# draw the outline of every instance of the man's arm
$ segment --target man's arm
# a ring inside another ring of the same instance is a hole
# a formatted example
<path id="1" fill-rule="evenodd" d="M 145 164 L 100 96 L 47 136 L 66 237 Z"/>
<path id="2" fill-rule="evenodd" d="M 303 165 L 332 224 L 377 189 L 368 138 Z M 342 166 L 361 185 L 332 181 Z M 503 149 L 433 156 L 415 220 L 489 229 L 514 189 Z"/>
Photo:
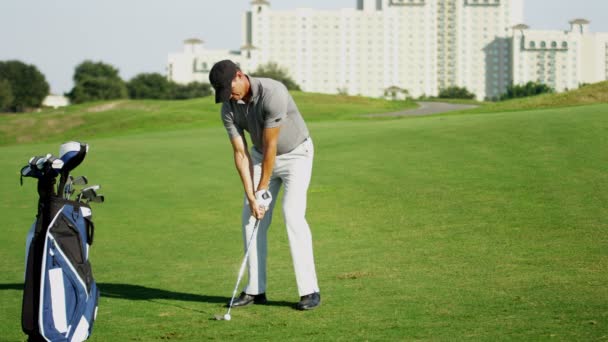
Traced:
<path id="1" fill-rule="evenodd" d="M 240 135 L 234 137 L 230 140 L 233 148 L 235 166 L 241 179 L 245 193 L 249 203 L 252 215 L 259 219 L 263 218 L 264 212 L 259 207 L 256 202 L 253 181 L 253 165 L 251 161 L 251 158 L 247 150 L 247 144 L 244 136 Z"/>
<path id="2" fill-rule="evenodd" d="M 269 186 L 269 182 L 273 171 L 277 150 L 277 144 L 280 130 L 280 126 L 276 127 L 270 128 L 264 128 L 263 133 L 263 157 L 261 177 L 257 190 L 267 190 Z"/>

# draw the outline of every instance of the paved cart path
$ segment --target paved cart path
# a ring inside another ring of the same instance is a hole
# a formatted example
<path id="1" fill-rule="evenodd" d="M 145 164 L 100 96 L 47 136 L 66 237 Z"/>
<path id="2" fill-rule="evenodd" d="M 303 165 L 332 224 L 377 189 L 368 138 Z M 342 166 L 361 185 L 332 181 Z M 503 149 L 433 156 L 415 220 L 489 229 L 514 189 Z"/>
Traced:
<path id="1" fill-rule="evenodd" d="M 368 117 L 389 117 L 410 116 L 414 116 L 434 114 L 460 110 L 469 109 L 478 107 L 477 105 L 455 104 L 440 102 L 416 102 L 420 107 L 414 109 L 396 112 L 375 114 L 368 114 L 363 116 Z"/>

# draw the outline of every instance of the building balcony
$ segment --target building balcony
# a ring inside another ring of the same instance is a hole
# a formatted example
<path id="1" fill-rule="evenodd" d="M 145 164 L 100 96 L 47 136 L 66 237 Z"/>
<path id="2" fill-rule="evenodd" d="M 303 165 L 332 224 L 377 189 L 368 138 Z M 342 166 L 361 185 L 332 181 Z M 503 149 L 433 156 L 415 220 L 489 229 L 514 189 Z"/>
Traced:
<path id="1" fill-rule="evenodd" d="M 388 6 L 424 6 L 426 5 L 426 1 L 424 0 L 390 0 L 388 4 Z"/>
<path id="2" fill-rule="evenodd" d="M 500 0 L 465 0 L 465 6 L 486 6 L 496 7 L 500 6 Z"/>

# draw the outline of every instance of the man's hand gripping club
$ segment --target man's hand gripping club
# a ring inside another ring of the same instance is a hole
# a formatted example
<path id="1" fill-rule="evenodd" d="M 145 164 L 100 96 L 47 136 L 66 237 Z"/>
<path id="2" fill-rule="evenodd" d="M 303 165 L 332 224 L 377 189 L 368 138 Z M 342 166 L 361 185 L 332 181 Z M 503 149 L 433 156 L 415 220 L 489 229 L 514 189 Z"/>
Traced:
<path id="1" fill-rule="evenodd" d="M 252 214 L 256 219 L 261 220 L 265 214 L 269 207 L 272 201 L 272 197 L 271 192 L 266 189 L 261 189 L 263 190 L 258 190 L 255 194 L 255 201 L 249 201 L 250 208 Z"/>

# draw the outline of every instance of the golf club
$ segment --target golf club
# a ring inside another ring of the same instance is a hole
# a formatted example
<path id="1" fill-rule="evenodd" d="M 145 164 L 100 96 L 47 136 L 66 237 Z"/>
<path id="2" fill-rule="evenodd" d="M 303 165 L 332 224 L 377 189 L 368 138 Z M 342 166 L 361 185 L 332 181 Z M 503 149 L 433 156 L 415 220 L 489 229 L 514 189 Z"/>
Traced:
<path id="1" fill-rule="evenodd" d="M 63 196 L 64 198 L 69 200 L 71 193 L 73 193 L 74 189 L 73 186 L 73 182 L 74 178 L 70 175 L 68 175 L 64 188 Z"/>
<path id="2" fill-rule="evenodd" d="M 74 186 L 81 186 L 86 185 L 88 184 L 88 180 L 86 176 L 79 176 L 75 178 L 70 175 L 69 175 L 68 179 L 66 183 L 64 193 L 64 197 L 69 200 L 73 194 L 74 194 L 75 190 Z"/>
<path id="3" fill-rule="evenodd" d="M 82 190 L 77 197 L 77 201 L 81 202 L 84 199 L 90 200 L 98 195 L 96 191 L 100 189 L 100 185 L 94 185 L 83 189 Z"/>
<path id="4" fill-rule="evenodd" d="M 72 180 L 72 184 L 75 185 L 87 185 L 88 183 L 88 178 L 85 176 L 78 176 Z"/>
<path id="5" fill-rule="evenodd" d="M 86 204 L 88 205 L 90 202 L 97 203 L 102 203 L 106 200 L 105 199 L 104 195 L 97 195 L 87 200 Z"/>
<path id="6" fill-rule="evenodd" d="M 230 312 L 238 289 L 239 284 L 244 273 L 244 272 L 248 257 L 251 243 L 258 227 L 260 222 L 257 218 L 246 248 L 245 255 L 241 264 L 236 284 L 234 288 L 231 300 L 229 304 L 227 313 L 224 315 L 215 315 L 215 320 L 227 320 L 227 321 L 231 320 Z"/>

